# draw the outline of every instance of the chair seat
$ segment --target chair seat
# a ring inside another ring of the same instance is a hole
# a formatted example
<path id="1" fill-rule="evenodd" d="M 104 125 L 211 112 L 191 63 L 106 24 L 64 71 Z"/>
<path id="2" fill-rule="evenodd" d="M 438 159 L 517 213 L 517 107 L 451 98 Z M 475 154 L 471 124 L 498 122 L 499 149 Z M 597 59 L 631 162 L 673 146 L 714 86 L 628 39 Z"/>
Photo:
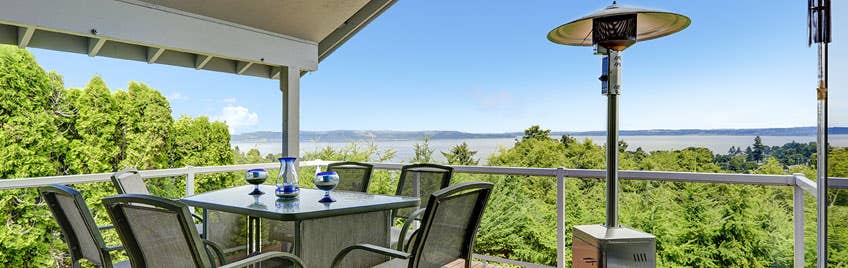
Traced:
<path id="1" fill-rule="evenodd" d="M 129 261 L 121 261 L 123 262 L 114 263 L 112 267 L 115 268 L 130 268 L 132 267 Z"/>
<path id="2" fill-rule="evenodd" d="M 402 259 L 396 258 L 391 260 L 372 267 L 373 268 L 401 268 L 408 267 L 408 259 Z M 465 260 L 461 259 L 457 259 L 457 260 L 448 264 L 441 266 L 441 268 L 465 268 Z M 501 268 L 499 266 L 492 265 L 479 262 L 471 262 L 471 268 Z"/>
<path id="3" fill-rule="evenodd" d="M 391 227 L 390 236 L 390 248 L 393 249 L 397 249 L 397 244 L 400 236 L 401 228 L 399 227 Z M 408 242 L 413 232 L 413 230 L 407 230 L 407 232 L 405 235 L 404 242 Z"/>
<path id="4" fill-rule="evenodd" d="M 382 263 L 372 267 L 373 268 L 403 268 L 408 267 L 408 260 L 406 259 L 402 259 L 396 258 L 386 262 Z"/>

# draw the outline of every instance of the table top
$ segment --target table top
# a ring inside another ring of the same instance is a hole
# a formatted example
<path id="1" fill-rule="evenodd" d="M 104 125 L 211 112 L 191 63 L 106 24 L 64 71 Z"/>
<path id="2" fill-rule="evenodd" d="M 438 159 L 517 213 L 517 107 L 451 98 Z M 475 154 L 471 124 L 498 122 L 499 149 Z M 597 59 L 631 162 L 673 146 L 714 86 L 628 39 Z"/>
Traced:
<path id="1" fill-rule="evenodd" d="M 275 186 L 269 185 L 260 185 L 260 190 L 266 193 L 258 196 L 248 195 L 253 189 L 253 185 L 240 186 L 203 193 L 180 199 L 190 206 L 232 213 L 284 221 L 292 221 L 352 214 L 403 208 L 418 206 L 419 198 L 411 197 L 382 195 L 343 191 L 333 191 L 331 195 L 337 202 L 325 203 L 317 202 L 324 196 L 324 191 L 313 189 L 301 188 L 297 199 L 289 201 L 279 200 L 274 194 Z"/>

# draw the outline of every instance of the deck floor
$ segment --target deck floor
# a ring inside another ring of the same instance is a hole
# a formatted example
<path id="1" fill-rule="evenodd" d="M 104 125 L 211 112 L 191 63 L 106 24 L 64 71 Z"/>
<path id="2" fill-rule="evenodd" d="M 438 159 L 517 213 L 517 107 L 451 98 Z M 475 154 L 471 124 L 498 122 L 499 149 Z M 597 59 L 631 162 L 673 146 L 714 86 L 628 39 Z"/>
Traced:
<path id="1" fill-rule="evenodd" d="M 465 263 L 464 259 L 457 259 L 457 260 L 444 266 L 441 267 L 443 268 L 465 268 Z M 471 267 L 472 268 L 502 268 L 499 266 L 497 266 L 480 262 L 472 262 Z"/>

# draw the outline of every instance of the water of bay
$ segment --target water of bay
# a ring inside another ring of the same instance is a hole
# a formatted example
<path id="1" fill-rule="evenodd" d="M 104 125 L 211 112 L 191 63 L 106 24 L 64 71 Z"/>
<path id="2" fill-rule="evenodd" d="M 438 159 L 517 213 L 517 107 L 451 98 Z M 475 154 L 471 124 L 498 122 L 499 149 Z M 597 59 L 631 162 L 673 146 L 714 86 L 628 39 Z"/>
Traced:
<path id="1" fill-rule="evenodd" d="M 731 146 L 745 148 L 753 143 L 754 136 L 702 136 L 686 135 L 684 136 L 621 136 L 623 140 L 629 144 L 629 150 L 634 150 L 639 147 L 646 151 L 667 150 L 675 150 L 690 147 L 705 147 L 716 153 L 725 154 Z M 430 148 L 435 150 L 433 157 L 439 161 L 445 161 L 440 151 L 448 152 L 452 146 L 466 142 L 472 150 L 478 151 L 476 156 L 481 159 L 481 164 L 485 163 L 487 158 L 501 148 L 509 149 L 513 146 L 515 139 L 507 138 L 497 138 L 493 139 L 442 139 L 430 141 Z M 392 162 L 406 162 L 414 156 L 413 146 L 422 140 L 404 140 L 400 141 L 377 141 L 373 142 L 380 150 L 387 149 L 394 149 L 397 153 Z M 762 143 L 768 146 L 779 146 L 793 141 L 802 143 L 815 142 L 816 136 L 762 136 Z M 242 142 L 233 142 L 231 146 L 238 146 L 243 152 L 256 147 L 262 155 L 280 152 L 282 147 L 279 142 L 248 143 Z M 350 142 L 321 142 L 301 141 L 301 152 L 311 152 L 328 146 L 338 149 L 350 145 Z M 831 135 L 828 140 L 832 146 L 841 147 L 848 146 L 848 135 Z M 590 139 L 597 144 L 605 144 L 605 136 L 574 136 L 580 141 Z M 367 143 L 367 140 L 360 143 Z"/>

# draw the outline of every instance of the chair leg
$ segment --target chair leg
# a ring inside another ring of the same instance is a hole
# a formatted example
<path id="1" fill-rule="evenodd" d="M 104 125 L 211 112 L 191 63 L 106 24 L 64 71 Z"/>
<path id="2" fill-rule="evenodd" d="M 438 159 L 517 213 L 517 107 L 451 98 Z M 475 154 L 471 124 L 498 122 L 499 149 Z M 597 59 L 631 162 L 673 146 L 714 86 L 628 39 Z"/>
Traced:
<path id="1" fill-rule="evenodd" d="M 285 241 L 280 241 L 281 247 L 281 252 L 283 252 L 292 253 L 293 249 L 292 243 Z"/>

